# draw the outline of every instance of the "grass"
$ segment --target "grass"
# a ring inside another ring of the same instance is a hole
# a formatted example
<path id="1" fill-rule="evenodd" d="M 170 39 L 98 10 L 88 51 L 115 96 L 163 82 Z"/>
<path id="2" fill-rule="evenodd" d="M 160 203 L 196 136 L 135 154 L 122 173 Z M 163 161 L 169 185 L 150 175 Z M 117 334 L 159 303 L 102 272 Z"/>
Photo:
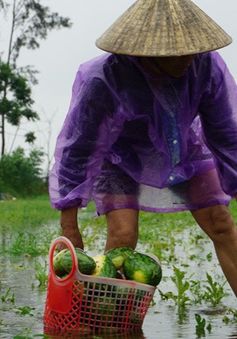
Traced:
<path id="1" fill-rule="evenodd" d="M 23 254 L 33 256 L 44 255 L 48 253 L 49 245 L 52 239 L 58 235 L 59 231 L 59 227 L 51 229 L 49 223 L 54 222 L 57 226 L 57 222 L 59 219 L 59 212 L 53 209 L 50 205 L 49 199 L 47 195 L 43 195 L 37 197 L 25 199 L 19 199 L 8 201 L 0 201 L 0 237 L 2 244 L 0 248 L 0 254 L 5 253 L 13 255 L 21 255 Z"/>
<path id="2" fill-rule="evenodd" d="M 50 206 L 49 199 L 47 195 L 25 199 L 19 199 L 8 201 L 0 201 L 0 213 L 1 217 L 0 222 L 0 228 L 6 228 L 10 231 L 19 231 L 24 230 L 27 228 L 35 228 L 52 220 L 57 220 L 59 217 L 59 212 L 55 210 Z"/>
<path id="3" fill-rule="evenodd" d="M 20 231 L 30 227 L 37 227 L 50 221 L 59 219 L 59 212 L 50 206 L 49 198 L 46 194 L 41 196 L 24 199 L 18 199 L 10 201 L 0 201 L 0 213 L 1 217 L 0 222 L 0 228 L 8 226 L 7 227 L 9 231 L 14 230 Z M 195 223 L 190 213 L 188 212 L 184 212 L 163 214 L 159 214 L 144 212 L 140 212 L 140 229 L 141 235 L 140 240 L 141 242 L 150 241 L 154 241 L 154 236 L 160 233 L 174 231 L 175 233 L 182 232 L 184 228 L 189 227 Z M 89 204 L 87 209 L 88 217 L 84 217 L 82 211 L 81 216 L 81 221 L 82 231 L 85 231 L 88 226 L 93 222 L 93 225 L 100 228 L 105 226 L 105 219 L 102 215 L 100 218 L 96 218 L 90 217 L 94 214 L 94 204 Z M 231 202 L 230 209 L 235 220 L 237 220 L 237 215 L 236 202 Z"/>
<path id="4" fill-rule="evenodd" d="M 0 201 L 0 230 L 3 238 L 7 235 L 10 239 L 8 248 L 2 248 L 1 252 L 7 252 L 14 255 L 27 254 L 34 256 L 47 253 L 49 245 L 53 237 L 56 237 L 60 233 L 59 220 L 59 212 L 52 208 L 47 195 L 26 199 L 19 199 L 11 201 Z M 141 212 L 140 217 L 139 240 L 138 246 L 142 247 L 144 251 L 150 252 L 158 256 L 162 262 L 172 263 L 174 266 L 177 262 L 177 257 L 176 248 L 183 245 L 183 234 L 185 230 L 189 233 L 189 241 L 195 249 L 202 245 L 203 239 L 209 241 L 204 233 L 197 226 L 189 212 L 184 212 L 164 214 L 158 214 L 145 212 Z M 85 242 L 86 250 L 92 250 L 96 245 L 96 249 L 102 253 L 106 236 L 106 222 L 104 216 L 96 217 L 95 209 L 93 204 L 89 204 L 86 210 L 82 210 L 79 214 L 79 218 L 80 228 Z M 233 216 L 237 221 L 237 211 L 233 202 L 230 208 Z M 189 251 L 188 255 L 191 259 L 195 259 L 196 254 Z M 53 221 L 54 225 L 53 231 L 48 225 Z M 213 254 L 209 253 L 209 257 Z"/>
<path id="5" fill-rule="evenodd" d="M 177 310 L 179 322 L 185 322 L 190 309 L 195 311 L 195 330 L 198 338 L 205 336 L 212 330 L 209 318 L 205 318 L 196 312 L 204 306 L 223 309 L 223 324 L 237 324 L 237 310 L 231 308 L 225 309 L 224 305 L 227 287 L 223 276 L 219 277 L 216 271 L 217 266 L 213 265 L 214 257 L 214 251 L 205 251 L 205 244 L 210 241 L 204 233 L 196 224 L 189 212 L 183 212 L 172 214 L 159 214 L 140 212 L 140 221 L 138 251 L 156 254 L 161 261 L 164 269 L 163 283 L 160 291 L 160 306 L 165 303 Z M 46 288 L 48 268 L 46 263 L 48 251 L 51 240 L 59 234 L 59 212 L 51 208 L 48 195 L 27 199 L 18 199 L 14 201 L 0 201 L 0 252 L 7 257 L 13 255 L 21 260 L 25 257 L 35 257 L 33 261 L 31 278 L 33 288 L 41 290 Z M 90 204 L 87 208 L 79 213 L 79 221 L 85 244 L 85 250 L 102 254 L 106 237 L 106 222 L 104 216 L 96 217 L 94 205 Z M 0 284 L 0 303 L 8 306 L 16 311 L 15 316 L 32 316 L 34 308 L 28 305 L 19 306 L 17 298 L 15 303 L 14 288 L 4 286 Z M 235 220 L 237 220 L 236 202 L 232 202 L 230 206 L 231 212 Z M 24 331 L 14 338 L 33 338 L 29 328 L 29 333 Z M 204 262 L 205 268 L 200 280 L 199 269 Z M 4 325 L 0 318 L 0 327 Z M 213 266 L 210 273 L 208 268 Z"/>

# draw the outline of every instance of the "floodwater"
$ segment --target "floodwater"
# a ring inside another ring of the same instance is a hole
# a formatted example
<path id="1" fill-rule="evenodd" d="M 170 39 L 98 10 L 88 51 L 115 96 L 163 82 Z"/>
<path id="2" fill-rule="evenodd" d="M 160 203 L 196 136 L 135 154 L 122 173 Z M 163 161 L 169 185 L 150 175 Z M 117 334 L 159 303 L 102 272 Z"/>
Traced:
<path id="1" fill-rule="evenodd" d="M 43 263 L 46 257 L 36 258 L 32 258 L 28 256 L 14 256 L 2 255 L 0 258 L 0 339 L 18 339 L 43 338 L 43 315 L 46 292 L 38 287 L 38 282 L 35 277 L 34 265 L 36 260 L 42 260 Z M 142 332 L 131 335 L 104 335 L 100 334 L 90 338 L 99 339 L 111 338 L 116 339 L 176 339 L 180 338 L 187 339 L 207 338 L 224 339 L 237 339 L 237 321 L 230 321 L 227 325 L 223 320 L 226 307 L 237 308 L 236 299 L 230 290 L 226 287 L 229 293 L 223 300 L 222 304 L 215 307 L 209 306 L 192 305 L 188 306 L 186 312 L 181 316 L 177 308 L 172 301 L 161 300 L 160 293 L 156 291 L 154 299 L 155 304 L 149 308 L 143 324 Z M 210 262 L 203 260 L 202 264 L 191 262 L 185 270 L 194 272 L 196 279 L 205 277 L 205 272 L 221 274 L 220 269 L 215 259 Z M 174 290 L 170 277 L 171 272 L 171 268 L 167 265 L 162 267 L 164 278 L 159 287 L 162 292 Z M 211 324 L 211 329 L 206 327 L 202 333 L 197 333 L 196 326 L 195 314 L 199 314 L 206 322 Z M 204 250 L 200 249 L 198 255 L 204 258 L 206 254 L 212 251 L 211 245 L 206 242 Z M 184 254 L 180 252 L 180 261 Z"/>

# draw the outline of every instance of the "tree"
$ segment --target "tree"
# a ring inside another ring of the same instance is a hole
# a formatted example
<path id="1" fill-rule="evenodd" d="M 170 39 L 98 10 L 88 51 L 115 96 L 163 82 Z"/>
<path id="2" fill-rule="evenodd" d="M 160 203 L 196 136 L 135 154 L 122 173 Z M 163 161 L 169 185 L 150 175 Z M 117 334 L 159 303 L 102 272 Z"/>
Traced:
<path id="1" fill-rule="evenodd" d="M 4 0 L 0 0 L 0 9 L 4 9 L 5 8 L 5 4 Z"/>
<path id="2" fill-rule="evenodd" d="M 59 29 L 63 27 L 70 27 L 71 25 L 70 19 L 66 17 L 59 16 L 59 14 L 55 12 L 50 12 L 50 8 L 41 4 L 42 0 L 14 0 L 11 8 L 12 12 L 12 17 L 11 32 L 9 41 L 8 56 L 8 61 L 13 61 L 14 64 L 17 59 L 22 48 L 34 49 L 39 48 L 40 44 L 39 41 L 47 38 L 48 32 L 54 29 Z M 9 5 L 8 1 L 4 1 Z"/>
<path id="3" fill-rule="evenodd" d="M 36 138 L 33 132 L 29 132 L 25 134 L 25 141 L 29 143 L 33 144 Z"/>
<path id="4" fill-rule="evenodd" d="M 45 184 L 42 177 L 42 170 L 40 166 L 41 164 L 43 153 L 39 150 L 32 150 L 28 156 L 27 156 L 22 148 L 18 148 L 10 154 L 3 155 L 0 160 L 0 185 L 2 192 L 8 192 L 14 195 L 24 196 L 31 195 L 36 195 L 42 192 L 45 188 Z"/>
<path id="5" fill-rule="evenodd" d="M 10 65 L 0 62 L 0 101 L 1 123 L 1 132 L 3 137 L 5 134 L 5 118 L 12 125 L 19 126 L 21 118 L 24 117 L 28 120 L 33 120 L 38 119 L 37 113 L 32 109 L 33 101 L 31 98 L 31 88 L 29 87 L 27 79 L 22 76 L 18 74 L 16 70 L 11 69 Z M 2 139 L 2 150 L 1 154 L 4 155 L 5 141 L 4 136 Z M 31 136 L 27 138 L 32 142 L 34 136 L 30 135 Z M 6 89 L 6 83 L 7 85 L 7 92 Z"/>
<path id="6" fill-rule="evenodd" d="M 1 124 L 0 132 L 2 136 L 2 143 L 1 154 L 5 154 L 5 118 L 11 124 L 19 125 L 22 117 L 26 117 L 28 120 L 37 118 L 37 114 L 32 112 L 29 106 L 30 102 L 28 97 L 26 101 L 28 105 L 24 111 L 22 102 L 21 110 L 16 113 L 16 109 L 11 113 L 7 114 L 7 109 L 15 105 L 9 101 L 8 94 L 9 92 L 13 92 L 11 76 L 15 76 L 25 89 L 25 93 L 29 92 L 29 84 L 27 84 L 27 80 L 34 84 L 38 83 L 35 76 L 36 72 L 32 67 L 28 66 L 21 68 L 17 68 L 17 60 L 23 48 L 32 49 L 36 49 L 40 47 L 40 41 L 47 38 L 48 33 L 52 30 L 67 27 L 71 27 L 71 23 L 69 18 L 60 16 L 58 13 L 50 11 L 49 7 L 41 4 L 42 0 L 0 0 L 0 10 L 3 9 L 7 13 L 11 13 L 11 27 L 9 40 L 6 59 L 4 62 L 0 60 L 4 70 L 5 68 L 5 74 L 2 78 L 1 89 L 0 91 L 2 104 L 0 108 Z M 32 134 L 30 140 L 34 140 Z M 9 119 L 10 115 L 13 119 Z"/>

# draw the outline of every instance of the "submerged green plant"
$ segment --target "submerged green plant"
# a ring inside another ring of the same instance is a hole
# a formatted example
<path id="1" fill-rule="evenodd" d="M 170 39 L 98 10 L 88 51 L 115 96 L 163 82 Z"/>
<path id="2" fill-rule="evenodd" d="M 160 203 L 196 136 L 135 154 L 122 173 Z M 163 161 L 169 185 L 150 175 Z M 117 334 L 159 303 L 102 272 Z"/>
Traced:
<path id="1" fill-rule="evenodd" d="M 198 338 L 207 336 L 206 335 L 206 330 L 210 333 L 212 328 L 211 323 L 207 324 L 205 318 L 202 318 L 199 314 L 195 314 L 196 326 L 196 334 Z"/>
<path id="2" fill-rule="evenodd" d="M 41 254 L 37 241 L 37 237 L 33 234 L 26 232 L 27 233 L 22 233 L 20 232 L 15 239 L 12 245 L 9 250 L 10 253 L 16 255 L 24 254 L 28 254 L 34 256 Z"/>
<path id="3" fill-rule="evenodd" d="M 36 279 L 39 283 L 38 287 L 42 288 L 42 289 L 46 288 L 48 279 L 48 275 L 47 262 L 45 261 L 43 265 L 40 261 L 36 261 L 35 264 L 35 277 Z"/>
<path id="4" fill-rule="evenodd" d="M 177 294 L 176 294 L 172 292 L 163 293 L 159 290 L 162 299 L 165 300 L 172 299 L 179 308 L 180 309 L 185 308 L 190 299 L 187 295 L 187 291 L 189 290 L 189 286 L 190 286 L 189 282 L 185 280 L 184 279 L 186 273 L 174 266 L 173 268 L 174 270 L 174 274 L 171 278 L 171 279 L 174 283 L 177 289 Z"/>
<path id="5" fill-rule="evenodd" d="M 43 334 L 34 334 L 32 333 L 32 329 L 30 328 L 26 328 L 24 329 L 17 335 L 12 338 L 15 339 L 29 339 L 38 338 L 42 338 L 46 339 L 49 338 L 47 335 Z"/>
<path id="6" fill-rule="evenodd" d="M 186 273 L 180 270 L 176 267 L 174 265 L 174 274 L 171 278 L 171 279 L 174 283 L 177 289 L 177 294 L 175 297 L 175 301 L 179 308 L 184 308 L 186 305 L 190 300 L 190 298 L 188 297 L 186 292 L 188 291 L 190 285 L 188 281 L 184 280 L 184 278 Z"/>
<path id="7" fill-rule="evenodd" d="M 210 262 L 211 261 L 213 257 L 213 253 L 211 252 L 210 252 L 206 255 L 206 259 Z"/>
<path id="8" fill-rule="evenodd" d="M 9 302 L 13 304 L 15 303 L 15 297 L 14 293 L 11 293 L 11 288 L 8 288 L 5 293 L 1 295 L 1 300 L 3 303 L 7 303 Z"/>
<path id="9" fill-rule="evenodd" d="M 199 280 L 190 280 L 190 290 L 192 294 L 193 298 L 193 302 L 196 304 L 201 304 L 203 300 L 203 296 L 201 286 L 201 281 Z"/>
<path id="10" fill-rule="evenodd" d="M 222 320 L 225 324 L 233 323 L 237 324 L 237 309 L 229 308 L 228 308 L 225 315 Z"/>
<path id="11" fill-rule="evenodd" d="M 49 241 L 55 237 L 56 237 L 56 235 L 55 231 L 44 230 L 44 232 L 36 232 L 35 234 L 28 232 L 19 232 L 15 238 L 14 237 L 13 243 L 9 245 L 8 253 L 15 255 L 20 255 L 24 254 L 32 256 L 37 256 L 45 254 L 45 255 L 48 254 L 49 245 Z"/>
<path id="12" fill-rule="evenodd" d="M 206 273 L 207 281 L 206 279 L 207 285 L 204 285 L 204 289 L 205 289 L 203 296 L 204 300 L 205 300 L 211 303 L 214 307 L 218 305 L 227 294 L 224 289 L 224 286 L 226 282 L 222 283 L 219 283 L 213 280 L 213 278 L 210 274 Z"/>
<path id="13" fill-rule="evenodd" d="M 20 306 L 22 307 L 17 307 L 16 309 L 16 313 L 17 313 L 24 316 L 25 315 L 34 316 L 34 314 L 32 312 L 35 308 L 28 306 Z"/>

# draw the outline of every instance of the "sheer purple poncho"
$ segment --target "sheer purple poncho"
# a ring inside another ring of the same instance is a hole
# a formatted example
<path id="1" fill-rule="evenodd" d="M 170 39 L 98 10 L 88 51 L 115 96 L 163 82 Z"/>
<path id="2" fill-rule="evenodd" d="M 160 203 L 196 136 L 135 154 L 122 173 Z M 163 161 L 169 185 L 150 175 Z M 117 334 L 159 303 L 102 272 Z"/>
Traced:
<path id="1" fill-rule="evenodd" d="M 70 108 L 58 138 L 55 153 L 55 162 L 51 172 L 49 188 L 52 206 L 58 209 L 73 207 L 85 207 L 90 200 L 96 201 L 98 213 L 104 213 L 112 209 L 131 208 L 153 211 L 170 211 L 200 208 L 215 204 L 227 204 L 233 195 L 237 195 L 237 87 L 223 60 L 216 51 L 196 56 L 186 73 L 181 78 L 174 78 L 167 75 L 153 75 L 140 63 L 139 58 L 121 55 L 105 54 L 80 66 L 73 87 Z"/>

